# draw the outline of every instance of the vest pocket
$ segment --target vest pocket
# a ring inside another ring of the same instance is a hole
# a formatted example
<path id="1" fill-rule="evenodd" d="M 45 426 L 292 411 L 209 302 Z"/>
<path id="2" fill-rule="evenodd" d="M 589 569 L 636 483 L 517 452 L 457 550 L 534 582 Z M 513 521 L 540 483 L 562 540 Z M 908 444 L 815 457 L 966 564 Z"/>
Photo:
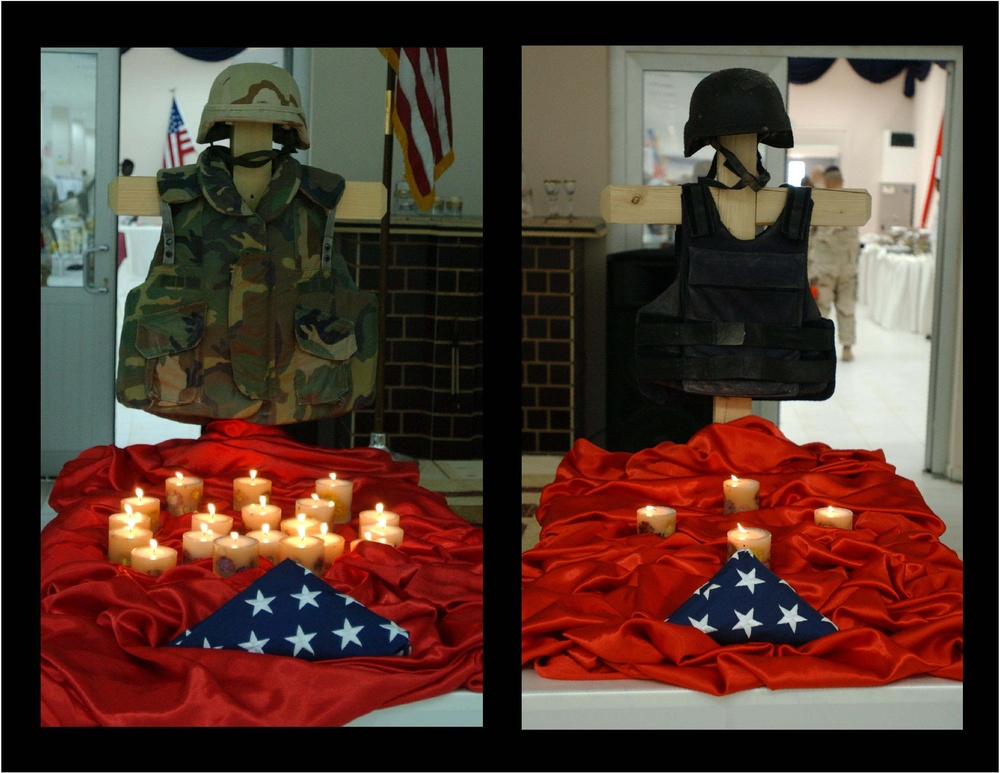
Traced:
<path id="1" fill-rule="evenodd" d="M 161 407 L 194 403 L 202 392 L 202 366 L 199 345 L 204 335 L 206 307 L 205 302 L 196 302 L 181 307 L 145 315 L 137 322 L 136 349 L 146 360 L 146 384 L 152 403 Z"/>
<path id="2" fill-rule="evenodd" d="M 291 369 L 295 372 L 295 390 L 300 403 L 313 405 L 337 403 L 349 395 L 351 391 L 350 359 L 358 350 L 354 324 L 351 320 L 338 317 L 304 304 L 299 304 L 295 311 L 295 330 L 296 348 Z"/>

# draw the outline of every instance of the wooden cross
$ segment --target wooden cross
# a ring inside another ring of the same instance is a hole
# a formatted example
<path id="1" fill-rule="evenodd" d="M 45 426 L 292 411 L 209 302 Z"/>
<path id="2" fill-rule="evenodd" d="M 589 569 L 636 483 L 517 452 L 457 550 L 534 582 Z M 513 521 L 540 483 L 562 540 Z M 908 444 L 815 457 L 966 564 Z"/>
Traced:
<path id="1" fill-rule="evenodd" d="M 138 215 L 157 216 L 161 214 L 159 193 L 155 177 L 118 176 L 109 183 L 108 198 L 110 209 L 118 215 Z M 382 182 L 346 181 L 344 191 L 336 210 L 336 221 L 380 221 L 385 214 L 387 206 L 387 191 Z M 272 146 L 271 137 L 273 125 L 244 122 L 234 122 L 231 144 L 235 156 L 255 150 L 270 150 Z M 271 163 L 257 168 L 237 167 L 234 171 L 234 183 L 244 199 L 254 210 L 271 177 Z"/>
<path id="2" fill-rule="evenodd" d="M 602 190 L 600 202 L 601 215 L 607 223 L 630 224 L 682 224 L 681 186 L 635 186 L 613 185 Z M 782 188 L 764 188 L 757 192 L 748 187 L 735 190 L 710 187 L 722 222 L 736 238 L 746 240 L 755 238 L 755 225 L 772 225 L 783 210 L 787 190 Z M 866 189 L 812 189 L 813 207 L 811 225 L 840 226 L 861 226 L 869 221 L 871 214 L 871 196 Z M 734 153 L 747 170 L 757 170 L 757 134 L 746 134 L 719 136 L 719 143 Z M 727 422 L 751 413 L 752 398 L 714 396 L 713 401 L 713 422 Z M 740 181 L 739 177 L 723 165 L 720 157 L 716 180 L 729 187 Z"/>

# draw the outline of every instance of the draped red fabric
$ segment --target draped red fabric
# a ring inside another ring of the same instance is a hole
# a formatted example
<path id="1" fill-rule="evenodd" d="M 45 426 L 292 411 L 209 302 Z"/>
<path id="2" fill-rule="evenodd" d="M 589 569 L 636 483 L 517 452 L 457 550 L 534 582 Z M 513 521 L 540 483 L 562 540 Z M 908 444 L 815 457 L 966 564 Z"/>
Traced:
<path id="1" fill-rule="evenodd" d="M 41 533 L 41 725 L 50 726 L 339 726 L 371 711 L 444 694 L 462 687 L 482 693 L 482 531 L 453 514 L 442 495 L 420 487 L 417 463 L 394 461 L 387 452 L 369 448 L 334 450 L 304 445 L 289 438 L 280 427 L 264 427 L 237 420 L 213 421 L 199 439 L 175 439 L 152 445 L 93 447 L 66 465 L 54 485 L 49 503 L 58 514 Z M 168 641 L 203 619 L 262 576 L 273 564 L 262 558 L 258 567 L 223 579 L 213 574 L 211 558 L 201 559 L 152 577 L 107 561 L 107 518 L 137 486 L 163 502 L 158 543 L 181 551 L 182 534 L 190 529 L 191 514 L 174 518 L 165 509 L 165 479 L 179 470 L 205 479 L 204 509 L 213 502 L 217 512 L 234 515 L 234 528 L 243 532 L 240 513 L 232 509 L 232 481 L 252 469 L 272 481 L 272 501 L 291 517 L 295 499 L 311 495 L 315 480 L 332 472 L 353 481 L 353 522 L 335 527 L 348 543 L 357 536 L 357 513 L 380 502 L 398 514 L 406 536 L 400 548 L 370 542 L 336 560 L 323 579 L 342 592 L 409 631 L 412 652 L 409 656 L 348 658 L 311 662 L 289 657 L 224 650 L 166 647 Z"/>
<path id="2" fill-rule="evenodd" d="M 549 678 L 573 680 L 644 678 L 720 696 L 762 686 L 774 689 L 881 685 L 917 674 L 963 680 L 963 562 L 939 540 L 945 525 L 926 505 L 913 482 L 897 475 L 881 451 L 837 450 L 818 442 L 800 446 L 788 441 L 773 423 L 755 416 L 704 427 L 685 444 L 664 443 L 634 454 L 605 451 L 581 439 L 560 463 L 555 480 L 542 491 L 537 517 L 541 527 L 538 545 L 522 554 L 522 664 Z M 727 531 L 738 523 L 763 527 L 772 533 L 771 569 L 840 630 L 800 646 L 759 643 L 719 645 L 696 628 L 663 621 L 721 568 L 727 557 Z M 723 482 L 733 474 L 760 481 L 760 510 L 723 516 Z M 636 533 L 636 510 L 650 503 L 677 509 L 677 531 L 668 538 Z M 855 513 L 854 530 L 816 526 L 812 510 L 832 504 Z"/>

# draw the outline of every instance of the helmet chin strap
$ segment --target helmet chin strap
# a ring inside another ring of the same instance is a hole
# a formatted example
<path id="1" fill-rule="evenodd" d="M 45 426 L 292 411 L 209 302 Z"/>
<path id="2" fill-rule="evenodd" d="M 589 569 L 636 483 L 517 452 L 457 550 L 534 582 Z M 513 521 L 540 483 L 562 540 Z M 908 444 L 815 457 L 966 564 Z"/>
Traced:
<path id="1" fill-rule="evenodd" d="M 236 166 L 240 166 L 252 168 L 257 168 L 277 159 L 278 157 L 296 152 L 294 147 L 286 146 L 278 150 L 259 150 L 249 152 L 237 157 L 232 157 L 232 164 Z"/>
<path id="2" fill-rule="evenodd" d="M 712 164 L 707 176 L 698 178 L 700 183 L 734 190 L 749 187 L 755 192 L 765 187 L 770 179 L 770 175 L 763 166 L 761 155 L 757 151 L 757 176 L 747 170 L 733 152 L 718 142 L 717 138 L 712 137 L 708 143 L 717 151 L 713 159 Z M 727 186 L 715 179 L 719 152 L 726 158 L 725 167 L 741 179 L 733 186 Z"/>

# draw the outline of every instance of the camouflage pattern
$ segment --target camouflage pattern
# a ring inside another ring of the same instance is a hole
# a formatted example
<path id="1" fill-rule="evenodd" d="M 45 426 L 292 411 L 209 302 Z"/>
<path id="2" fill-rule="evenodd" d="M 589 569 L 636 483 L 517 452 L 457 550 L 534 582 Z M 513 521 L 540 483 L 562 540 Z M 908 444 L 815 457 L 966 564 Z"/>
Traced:
<path id="1" fill-rule="evenodd" d="M 127 295 L 116 387 L 117 398 L 121 404 L 183 422 L 202 423 L 214 418 L 240 418 L 260 424 L 286 424 L 340 415 L 371 404 L 376 378 L 378 311 L 376 294 L 358 290 L 341 255 L 334 250 L 330 269 L 321 268 L 321 252 L 328 214 L 343 193 L 343 177 L 300 164 L 287 154 L 274 161 L 272 179 L 255 212 L 246 205 L 232 181 L 230 148 L 213 146 L 203 151 L 196 164 L 158 172 L 160 198 L 170 205 L 174 235 L 162 234 L 146 280 Z"/>
<path id="2" fill-rule="evenodd" d="M 274 65 L 259 63 L 243 63 L 227 67 L 215 79 L 201 117 L 197 139 L 200 144 L 230 138 L 230 129 L 226 122 L 236 121 L 270 123 L 274 124 L 274 140 L 303 150 L 310 146 L 303 107 L 297 84 L 287 71 Z"/>

